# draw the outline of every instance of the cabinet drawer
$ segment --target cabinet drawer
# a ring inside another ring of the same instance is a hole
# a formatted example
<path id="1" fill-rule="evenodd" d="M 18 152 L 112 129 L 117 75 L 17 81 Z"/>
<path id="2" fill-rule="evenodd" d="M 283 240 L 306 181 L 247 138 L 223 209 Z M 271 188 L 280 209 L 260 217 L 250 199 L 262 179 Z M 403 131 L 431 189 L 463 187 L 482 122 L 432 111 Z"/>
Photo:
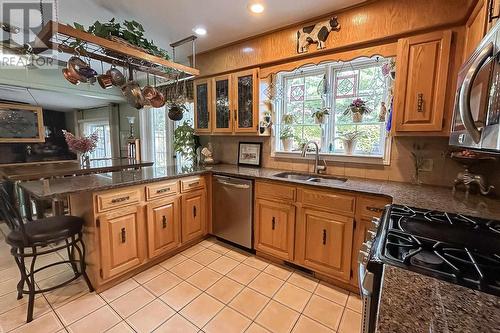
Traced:
<path id="1" fill-rule="evenodd" d="M 390 203 L 390 199 L 375 198 L 363 197 L 359 197 L 357 205 L 357 212 L 361 215 L 369 218 L 376 217 L 380 217 L 382 213 L 385 206 Z"/>
<path id="2" fill-rule="evenodd" d="M 355 206 L 355 197 L 341 194 L 316 190 L 306 189 L 298 189 L 298 202 L 302 203 L 303 206 L 321 208 L 325 209 L 329 211 L 335 211 L 343 213 L 347 213 L 349 215 L 353 215 Z"/>
<path id="3" fill-rule="evenodd" d="M 176 180 L 177 181 L 164 182 L 156 184 L 146 186 L 146 199 L 149 201 L 158 198 L 177 194 L 178 190 L 178 181 Z"/>
<path id="4" fill-rule="evenodd" d="M 201 189 L 205 187 L 205 178 L 203 177 L 190 177 L 192 178 L 181 179 L 181 192 L 183 193 L 188 192 L 194 190 Z"/>
<path id="5" fill-rule="evenodd" d="M 274 183 L 256 182 L 256 197 L 263 198 L 277 199 L 281 199 L 289 201 L 295 201 L 295 191 L 296 191 L 295 187 L 279 184 Z"/>
<path id="6" fill-rule="evenodd" d="M 97 195 L 97 208 L 98 212 L 110 210 L 119 207 L 127 206 L 133 204 L 140 202 L 141 195 L 139 189 L 132 189 L 130 190 L 125 190 L 108 193 Z"/>

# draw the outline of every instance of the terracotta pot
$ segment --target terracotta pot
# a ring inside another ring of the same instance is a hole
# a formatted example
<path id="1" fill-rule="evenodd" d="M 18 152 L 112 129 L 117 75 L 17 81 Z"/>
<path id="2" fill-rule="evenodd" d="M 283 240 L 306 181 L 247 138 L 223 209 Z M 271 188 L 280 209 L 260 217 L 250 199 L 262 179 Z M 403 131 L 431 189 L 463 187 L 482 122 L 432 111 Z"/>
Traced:
<path id="1" fill-rule="evenodd" d="M 362 122 L 363 118 L 363 114 L 359 112 L 352 112 L 352 121 L 356 123 L 358 123 Z"/>

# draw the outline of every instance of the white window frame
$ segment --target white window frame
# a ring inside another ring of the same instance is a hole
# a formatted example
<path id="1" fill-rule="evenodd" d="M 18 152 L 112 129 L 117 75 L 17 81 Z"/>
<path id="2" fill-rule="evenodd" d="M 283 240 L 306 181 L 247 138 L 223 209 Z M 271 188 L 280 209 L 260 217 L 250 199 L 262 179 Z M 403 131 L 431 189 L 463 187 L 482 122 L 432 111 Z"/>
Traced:
<path id="1" fill-rule="evenodd" d="M 101 158 L 93 158 L 91 155 L 91 159 L 95 161 L 101 160 L 105 160 L 113 158 L 114 154 L 113 153 L 113 146 L 110 122 L 107 118 L 96 118 L 92 119 L 86 119 L 78 121 L 80 135 L 85 136 L 92 134 L 92 133 L 86 131 L 87 126 L 109 126 L 109 138 L 108 143 L 105 142 L 104 145 L 108 150 L 109 156 Z M 90 155 L 94 154 L 92 152 Z"/>
<path id="2" fill-rule="evenodd" d="M 149 161 L 156 163 L 155 159 L 155 140 L 153 128 L 154 116 L 154 112 L 165 112 L 166 122 L 166 153 L 167 157 L 166 161 L 166 165 L 169 166 L 174 164 L 173 151 L 173 131 L 174 129 L 173 122 L 168 120 L 166 107 L 155 109 L 145 109 L 140 111 L 139 116 L 141 139 L 141 150 L 143 159 Z"/>
<path id="3" fill-rule="evenodd" d="M 341 68 L 346 68 L 349 64 L 342 64 L 338 62 L 331 62 L 323 64 L 308 66 L 293 72 L 280 73 L 277 77 L 277 82 L 281 86 L 277 89 L 283 91 L 283 96 L 275 100 L 274 104 L 276 123 L 282 125 L 281 119 L 284 112 L 286 94 L 285 87 L 285 80 L 289 78 L 313 75 L 318 74 L 324 74 L 328 83 L 328 87 L 333 87 L 334 83 L 335 71 Z M 347 155 L 343 153 L 330 153 L 320 152 L 320 157 L 325 160 L 329 161 L 348 162 L 367 164 L 389 165 L 391 152 L 392 138 L 389 132 L 385 132 L 383 155 Z M 278 131 L 274 131 L 274 140 L 271 155 L 272 157 L 298 159 L 314 159 L 314 154 L 307 154 L 305 158 L 301 158 L 301 153 L 297 151 L 292 152 L 280 151 L 281 144 Z M 370 67 L 369 65 L 377 60 L 373 58 L 364 58 L 352 61 L 355 68 L 365 67 Z M 334 137 L 334 117 L 327 117 L 327 122 L 324 126 L 324 131 L 329 133 L 328 137 Z M 332 106 L 334 98 L 333 90 L 328 92 L 324 105 L 333 112 Z M 381 125 L 381 131 L 385 131 L 385 127 Z M 323 142 L 323 146 L 326 146 L 326 142 Z M 325 140 L 326 136 L 321 139 Z"/>

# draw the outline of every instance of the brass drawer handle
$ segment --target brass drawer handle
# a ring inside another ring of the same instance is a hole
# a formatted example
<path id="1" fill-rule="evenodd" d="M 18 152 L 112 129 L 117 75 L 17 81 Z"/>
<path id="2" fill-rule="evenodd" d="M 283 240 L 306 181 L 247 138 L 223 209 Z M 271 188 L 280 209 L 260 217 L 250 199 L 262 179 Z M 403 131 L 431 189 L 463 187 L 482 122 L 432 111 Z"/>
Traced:
<path id="1" fill-rule="evenodd" d="M 196 206 L 193 206 L 193 216 L 195 219 L 197 215 L 197 211 Z"/>
<path id="2" fill-rule="evenodd" d="M 198 181 L 196 182 L 191 183 L 187 186 L 191 187 L 198 186 L 200 185 L 200 182 Z"/>
<path id="3" fill-rule="evenodd" d="M 164 192 L 168 192 L 172 189 L 169 187 L 168 188 L 158 189 L 156 192 L 157 194 L 166 193 Z"/>
<path id="4" fill-rule="evenodd" d="M 167 220 L 166 216 L 163 216 L 162 219 L 162 227 L 165 229 L 167 226 Z"/>
<path id="5" fill-rule="evenodd" d="M 417 112 L 424 112 L 424 102 L 423 93 L 418 93 L 417 98 Z"/>
<path id="6" fill-rule="evenodd" d="M 123 228 L 121 230 L 121 242 L 124 243 L 126 242 L 126 230 L 127 229 Z"/>
<path id="7" fill-rule="evenodd" d="M 129 200 L 130 198 L 129 196 L 125 196 L 125 197 L 116 198 L 111 200 L 111 204 L 112 202 L 113 204 L 123 202 Z"/>
<path id="8" fill-rule="evenodd" d="M 326 229 L 323 229 L 323 245 L 326 245 L 327 237 L 327 233 Z"/>
<path id="9" fill-rule="evenodd" d="M 375 207 L 369 206 L 368 206 L 365 208 L 369 211 L 374 212 L 381 213 L 385 210 L 382 208 Z"/>
<path id="10" fill-rule="evenodd" d="M 275 229 L 276 224 L 275 217 L 272 217 L 272 230 L 276 230 Z"/>

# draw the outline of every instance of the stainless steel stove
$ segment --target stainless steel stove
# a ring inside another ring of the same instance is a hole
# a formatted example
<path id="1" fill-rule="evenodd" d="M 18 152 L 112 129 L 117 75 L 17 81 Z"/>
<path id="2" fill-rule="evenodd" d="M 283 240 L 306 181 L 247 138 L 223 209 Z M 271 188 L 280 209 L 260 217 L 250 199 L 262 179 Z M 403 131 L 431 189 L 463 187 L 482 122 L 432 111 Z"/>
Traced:
<path id="1" fill-rule="evenodd" d="M 360 270 L 360 288 L 364 303 L 364 313 L 363 332 L 374 332 L 382 282 L 384 265 L 390 265 L 493 295 L 500 296 L 500 221 L 491 220 L 395 205 L 387 206 L 381 219 L 373 219 L 374 226 L 379 226 L 376 234 L 365 242 L 359 256 Z"/>

